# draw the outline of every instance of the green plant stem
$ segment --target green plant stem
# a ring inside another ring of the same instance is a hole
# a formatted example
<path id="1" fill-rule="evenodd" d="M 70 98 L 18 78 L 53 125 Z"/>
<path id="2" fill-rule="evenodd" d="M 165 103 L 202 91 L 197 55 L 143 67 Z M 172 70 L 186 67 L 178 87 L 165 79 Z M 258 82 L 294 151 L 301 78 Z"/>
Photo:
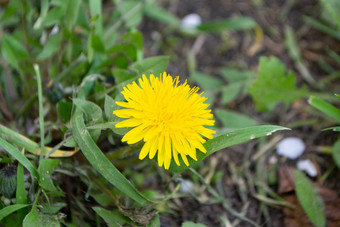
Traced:
<path id="1" fill-rule="evenodd" d="M 40 72 L 39 65 L 35 64 L 34 65 L 34 69 L 36 74 L 37 80 L 38 93 L 39 111 L 39 116 L 40 134 L 40 142 L 41 152 L 39 160 L 39 163 L 42 159 L 44 154 L 44 136 L 45 132 L 44 125 L 44 120 L 43 105 L 43 101 L 42 84 Z"/>

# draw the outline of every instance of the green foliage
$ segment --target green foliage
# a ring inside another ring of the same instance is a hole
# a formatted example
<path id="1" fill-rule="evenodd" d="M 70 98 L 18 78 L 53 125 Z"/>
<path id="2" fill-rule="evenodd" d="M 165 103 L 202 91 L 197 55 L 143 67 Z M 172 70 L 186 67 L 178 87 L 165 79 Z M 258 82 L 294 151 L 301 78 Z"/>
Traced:
<path id="1" fill-rule="evenodd" d="M 333 159 L 338 168 L 340 168 L 340 140 L 338 139 L 333 146 L 332 153 Z"/>
<path id="2" fill-rule="evenodd" d="M 325 101 L 319 98 L 312 96 L 311 96 L 308 101 L 310 105 L 317 109 L 328 116 L 329 117 L 333 120 L 338 123 L 340 122 L 340 109 Z M 333 159 L 336 165 L 340 168 L 340 142 L 339 138 L 333 145 L 332 149 L 332 153 Z M 323 130 L 332 130 L 336 132 L 340 132 L 340 127 L 330 127 Z M 338 94 L 337 97 L 339 98 Z"/>
<path id="3" fill-rule="evenodd" d="M 315 226 L 320 227 L 325 226 L 326 224 L 325 213 L 325 209 L 324 204 L 321 198 L 314 187 L 309 181 L 307 177 L 304 174 L 297 170 L 294 171 L 294 175 L 296 190 L 296 194 L 300 203 L 310 220 Z"/>
<path id="4" fill-rule="evenodd" d="M 28 204 L 12 204 L 14 205 L 7 206 L 1 209 L 0 212 L 0 220 L 1 220 L 12 213 L 28 206 L 30 205 Z"/>
<path id="5" fill-rule="evenodd" d="M 72 121 L 73 129 L 72 129 L 75 140 L 85 156 L 94 168 L 108 180 L 112 184 L 116 186 L 121 192 L 127 195 L 141 205 L 150 202 L 124 177 L 104 155 L 95 143 L 91 137 L 84 124 L 84 120 L 80 111 L 79 111 L 73 116 Z"/>
<path id="6" fill-rule="evenodd" d="M 29 57 L 28 51 L 26 49 L 22 44 L 20 41 L 19 41 L 14 37 L 10 35 L 5 35 L 2 37 L 1 44 L 1 53 L 2 55 L 6 60 L 9 64 L 19 70 L 20 68 L 19 66 L 23 61 L 28 59 Z"/>
<path id="7" fill-rule="evenodd" d="M 38 172 L 32 164 L 25 156 L 25 155 L 20 152 L 16 147 L 9 143 L 5 140 L 1 138 L 0 139 L 0 146 L 2 147 L 10 154 L 20 163 L 36 178 L 39 179 L 39 175 Z"/>
<path id="8" fill-rule="evenodd" d="M 57 195 L 62 195 L 62 194 L 55 186 L 51 177 L 51 173 L 53 173 L 54 168 L 59 165 L 60 160 L 56 159 L 44 159 L 42 160 L 41 160 L 38 171 L 40 176 L 39 180 L 39 184 L 41 187 L 43 189 L 49 192 L 53 193 Z"/>
<path id="9" fill-rule="evenodd" d="M 102 218 L 104 219 L 108 226 L 112 227 L 117 226 L 121 226 L 129 224 L 131 225 L 132 223 L 131 221 L 120 213 L 118 209 L 114 210 L 107 210 L 103 208 L 99 207 L 93 207 L 92 209 Z"/>
<path id="10" fill-rule="evenodd" d="M 144 7 L 144 11 L 145 15 L 156 20 L 161 22 L 167 24 L 177 27 L 181 24 L 181 22 L 176 16 L 161 8 L 153 4 L 146 4 Z"/>
<path id="11" fill-rule="evenodd" d="M 248 90 L 254 100 L 258 111 L 270 111 L 280 102 L 284 102 L 288 106 L 292 102 L 298 99 L 306 97 L 309 95 L 305 87 L 303 87 L 300 89 L 296 88 L 296 81 L 294 73 L 290 71 L 286 75 L 286 69 L 284 65 L 277 58 L 273 57 L 268 58 L 264 57 L 260 57 L 260 63 L 258 73 L 255 81 Z"/>
<path id="12" fill-rule="evenodd" d="M 320 111 L 324 113 L 335 120 L 335 121 L 340 122 L 340 110 L 329 103 L 319 98 L 312 96 L 308 100 L 310 104 L 311 105 Z"/>
<path id="13" fill-rule="evenodd" d="M 338 12 L 340 11 L 340 2 L 336 0 L 320 0 L 319 2 L 321 3 L 322 9 L 322 17 L 329 23 L 335 27 L 339 30 L 340 30 L 340 16 Z"/>
<path id="14" fill-rule="evenodd" d="M 251 18 L 247 17 L 237 17 L 235 18 L 231 18 L 202 23 L 197 29 L 202 31 L 211 32 L 219 32 L 231 30 L 240 30 L 251 29 L 255 27 L 256 26 L 256 22 Z"/>
<path id="15" fill-rule="evenodd" d="M 234 112 L 221 109 L 215 109 L 217 118 L 221 121 L 224 127 L 228 129 L 234 129 L 247 127 L 256 125 L 257 123 L 255 120 L 245 115 L 243 115 L 239 113 Z"/>
<path id="16" fill-rule="evenodd" d="M 221 90 L 222 90 L 222 94 L 221 101 L 222 104 L 227 104 L 234 100 L 240 95 L 245 95 L 248 93 L 248 89 L 251 84 L 252 83 L 255 76 L 255 75 L 252 71 L 242 70 L 237 69 L 229 67 L 223 67 L 220 71 L 223 78 L 228 81 L 228 84 L 223 86 Z"/>
<path id="17" fill-rule="evenodd" d="M 182 223 L 181 227 L 206 227 L 206 225 L 200 223 L 196 223 L 188 221 L 183 223 Z"/>

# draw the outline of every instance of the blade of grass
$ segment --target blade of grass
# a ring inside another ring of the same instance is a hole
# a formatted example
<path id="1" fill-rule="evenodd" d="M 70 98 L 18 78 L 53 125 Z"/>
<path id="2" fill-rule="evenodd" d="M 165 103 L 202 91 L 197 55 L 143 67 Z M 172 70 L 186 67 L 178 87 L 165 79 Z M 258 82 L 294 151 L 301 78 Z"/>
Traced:
<path id="1" fill-rule="evenodd" d="M 0 221 L 4 218 L 12 213 L 25 207 L 29 206 L 29 204 L 12 204 L 14 205 L 7 206 L 0 210 Z"/>
<path id="2" fill-rule="evenodd" d="M 4 126 L 0 125 L 0 137 L 1 137 L 11 143 L 16 145 L 16 146 L 24 148 L 31 153 L 35 155 L 40 155 L 41 153 L 41 149 L 39 148 L 39 144 L 20 134 Z M 73 151 L 67 151 L 58 149 L 71 138 L 68 138 L 62 141 L 53 148 L 46 146 L 44 148 L 44 153 L 51 157 L 69 157 L 73 155 L 77 152 L 77 148 Z"/>
<path id="3" fill-rule="evenodd" d="M 312 96 L 311 96 L 308 101 L 311 106 L 315 107 L 315 108 L 331 117 L 338 122 L 340 122 L 340 110 L 329 103 L 319 98 Z"/>
<path id="4" fill-rule="evenodd" d="M 43 102 L 42 85 L 40 72 L 39 65 L 35 64 L 34 65 L 34 69 L 36 74 L 37 80 L 38 93 L 39 111 L 39 116 L 40 134 L 40 143 L 41 151 L 45 150 L 44 149 L 44 130 L 45 132 L 44 123 Z M 45 152 L 41 152 L 40 156 L 39 161 L 42 160 L 44 153 Z"/>
<path id="5" fill-rule="evenodd" d="M 0 146 L 2 147 L 11 155 L 28 170 L 32 175 L 38 179 L 39 179 L 39 176 L 37 171 L 30 161 L 14 146 L 6 141 L 0 137 Z"/>
<path id="6" fill-rule="evenodd" d="M 332 36 L 337 39 L 340 40 L 340 31 L 338 31 L 322 23 L 311 17 L 305 16 L 304 15 L 303 20 L 304 22 L 317 29 L 327 34 Z"/>
<path id="7" fill-rule="evenodd" d="M 17 179 L 16 198 L 16 203 L 19 204 L 27 204 L 27 198 L 25 189 L 24 170 L 22 164 L 18 163 L 17 170 Z M 21 221 L 23 220 L 28 211 L 26 207 L 25 209 L 19 210 L 17 216 L 17 218 Z M 24 154 L 24 148 L 22 151 L 22 154 Z"/>
<path id="8" fill-rule="evenodd" d="M 72 123 L 72 133 L 76 142 L 87 159 L 91 164 L 100 174 L 120 191 L 128 196 L 139 204 L 144 205 L 150 201 L 139 192 L 125 177 L 105 156 L 99 148 L 95 143 L 92 138 L 85 126 L 84 121 L 83 114 L 77 109 L 71 121 Z"/>

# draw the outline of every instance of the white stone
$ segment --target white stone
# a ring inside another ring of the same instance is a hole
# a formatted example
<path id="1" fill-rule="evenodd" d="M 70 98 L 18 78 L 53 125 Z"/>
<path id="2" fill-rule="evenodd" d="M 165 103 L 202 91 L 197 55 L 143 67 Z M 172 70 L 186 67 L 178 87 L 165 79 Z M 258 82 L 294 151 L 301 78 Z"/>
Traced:
<path id="1" fill-rule="evenodd" d="M 194 14 L 189 14 L 185 16 L 182 20 L 182 24 L 181 24 L 183 28 L 192 29 L 194 29 L 202 23 L 202 21 L 201 17 L 197 14 L 196 14 L 192 13 Z"/>
<path id="2" fill-rule="evenodd" d="M 317 175 L 317 171 L 315 165 L 308 159 L 304 160 L 299 160 L 297 163 L 297 168 L 302 171 L 305 171 L 308 175 L 312 177 L 316 177 Z"/>
<path id="3" fill-rule="evenodd" d="M 187 180 L 182 180 L 180 183 L 180 192 L 184 193 L 188 193 L 193 191 L 193 183 L 191 181 Z"/>
<path id="4" fill-rule="evenodd" d="M 295 159 L 299 157 L 303 153 L 305 149 L 305 145 L 303 141 L 299 138 L 295 137 L 287 137 L 279 142 L 276 147 L 277 151 L 277 154 L 284 156 L 290 159 Z"/>
<path id="5" fill-rule="evenodd" d="M 49 35 L 50 36 L 57 34 L 59 31 L 59 26 L 57 25 L 55 25 L 52 29 Z"/>

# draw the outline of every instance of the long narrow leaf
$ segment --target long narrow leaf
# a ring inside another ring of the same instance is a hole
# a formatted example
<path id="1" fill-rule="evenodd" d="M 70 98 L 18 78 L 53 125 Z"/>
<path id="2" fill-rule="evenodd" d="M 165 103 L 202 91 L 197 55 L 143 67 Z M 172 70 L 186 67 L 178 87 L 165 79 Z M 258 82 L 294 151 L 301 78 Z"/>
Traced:
<path id="1" fill-rule="evenodd" d="M 16 198 L 16 203 L 19 204 L 27 204 L 27 198 L 25 189 L 24 170 L 23 166 L 19 163 L 18 162 L 17 173 L 17 179 Z M 21 222 L 24 218 L 28 211 L 28 209 L 26 208 L 18 211 L 17 215 L 17 219 Z"/>
<path id="2" fill-rule="evenodd" d="M 12 204 L 14 205 L 7 206 L 1 209 L 0 212 L 0 220 L 2 220 L 2 219 L 16 211 L 28 206 L 30 205 L 28 204 Z"/>
<path id="3" fill-rule="evenodd" d="M 78 109 L 72 119 L 72 131 L 74 138 L 81 150 L 84 155 L 94 168 L 107 180 L 123 193 L 125 194 L 138 203 L 143 205 L 150 201 L 141 194 L 119 171 L 105 156 L 99 148 L 95 143 L 92 138 L 85 126 L 84 121 L 83 115 Z"/>
<path id="4" fill-rule="evenodd" d="M 318 227 L 322 227 L 326 226 L 325 210 L 325 206 L 323 201 L 322 199 L 318 194 L 316 190 L 305 175 L 301 172 L 295 169 L 294 173 L 294 177 L 295 181 L 296 189 L 295 189 L 297 197 L 302 207 L 313 224 Z"/>
<path id="5" fill-rule="evenodd" d="M 17 145 L 15 146 L 21 147 L 35 155 L 39 155 L 41 154 L 41 150 L 39 146 L 39 144 L 24 136 L 2 125 L 0 125 L 0 137 L 4 138 L 5 139 L 12 144 Z M 77 148 L 73 151 L 69 151 L 57 149 L 53 153 L 48 156 L 51 157 L 69 157 L 73 155 L 77 152 Z M 45 155 L 50 152 L 53 148 L 46 146 L 44 148 Z"/>
<path id="6" fill-rule="evenodd" d="M 338 122 L 340 122 L 340 110 L 329 103 L 319 98 L 313 96 L 308 99 L 310 105 L 311 105 L 322 112 L 326 114 L 334 119 Z"/>
<path id="7" fill-rule="evenodd" d="M 20 163 L 35 177 L 36 177 L 38 180 L 39 176 L 37 171 L 32 164 L 25 156 L 25 155 L 20 152 L 17 148 L 0 137 L 0 146 L 2 147 L 10 154 Z"/>
<path id="8" fill-rule="evenodd" d="M 255 126 L 246 128 L 239 129 L 223 135 L 217 137 L 206 142 L 204 146 L 208 152 L 205 154 L 201 152 L 197 152 L 197 162 L 189 157 L 188 158 L 190 168 L 194 166 L 198 163 L 207 157 L 215 152 L 228 147 L 235 145 L 240 144 L 249 140 L 265 136 L 268 136 L 277 131 L 284 130 L 290 130 L 284 127 L 271 125 L 263 125 L 259 126 Z M 180 166 L 177 166 L 173 161 L 170 166 L 170 170 L 177 172 L 182 172 L 188 168 L 180 158 Z"/>

